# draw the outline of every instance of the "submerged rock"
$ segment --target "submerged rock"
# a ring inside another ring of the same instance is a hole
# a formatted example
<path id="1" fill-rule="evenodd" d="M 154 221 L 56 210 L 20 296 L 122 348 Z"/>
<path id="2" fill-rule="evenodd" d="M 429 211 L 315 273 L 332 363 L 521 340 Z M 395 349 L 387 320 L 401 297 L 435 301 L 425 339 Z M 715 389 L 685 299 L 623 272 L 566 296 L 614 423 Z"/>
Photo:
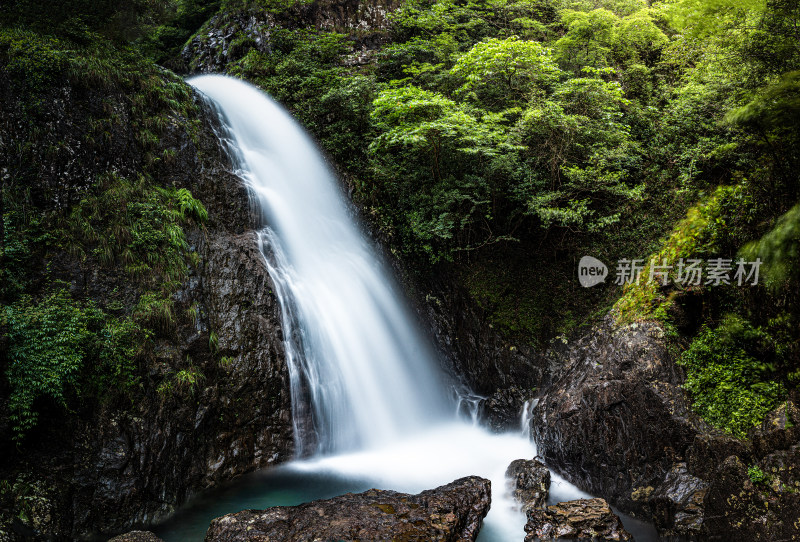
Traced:
<path id="1" fill-rule="evenodd" d="M 550 479 L 550 472 L 544 464 L 536 460 L 519 459 L 512 462 L 507 469 L 505 475 L 508 481 L 514 499 L 521 503 L 523 511 L 544 506 L 549 495 Z"/>
<path id="2" fill-rule="evenodd" d="M 388 540 L 458 542 L 475 541 L 490 506 L 491 484 L 489 480 L 477 477 L 465 477 L 443 486 L 414 495 L 392 491 L 372 489 L 360 494 L 348 494 L 291 507 L 287 506 L 273 507 L 262 511 L 247 510 L 213 519 L 205 538 L 206 542 L 237 542 L 261 540 L 300 541 L 325 540 Z"/>
<path id="3" fill-rule="evenodd" d="M 527 514 L 528 521 L 525 527 L 526 535 L 525 541 L 565 539 L 583 539 L 617 541 L 624 541 L 633 540 L 632 536 L 624 529 L 618 516 L 612 512 L 607 502 L 603 499 L 596 498 L 570 501 L 549 506 L 545 509 L 528 509 Z"/>
<path id="4" fill-rule="evenodd" d="M 127 533 L 117 536 L 109 540 L 108 542 L 164 542 L 161 538 L 157 537 L 153 532 L 147 531 L 132 531 Z"/>

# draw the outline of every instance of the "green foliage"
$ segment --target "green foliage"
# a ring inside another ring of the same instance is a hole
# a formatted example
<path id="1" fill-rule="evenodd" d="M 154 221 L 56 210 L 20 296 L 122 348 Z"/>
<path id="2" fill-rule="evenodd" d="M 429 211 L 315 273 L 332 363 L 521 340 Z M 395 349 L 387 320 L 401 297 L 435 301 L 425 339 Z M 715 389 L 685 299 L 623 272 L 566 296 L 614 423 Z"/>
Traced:
<path id="1" fill-rule="evenodd" d="M 197 368 L 192 365 L 191 359 L 187 357 L 188 367 L 181 369 L 166 376 L 163 381 L 159 384 L 156 391 L 160 395 L 165 399 L 174 394 L 178 394 L 182 395 L 189 392 L 192 396 L 205 379 L 205 375 Z"/>
<path id="2" fill-rule="evenodd" d="M 558 82 L 563 75 L 552 60 L 549 50 L 540 44 L 511 37 L 504 40 L 490 39 L 479 43 L 459 57 L 443 79 L 441 93 L 400 81 L 383 91 L 373 101 L 372 120 L 379 134 L 369 147 L 381 182 L 377 197 L 398 200 L 403 214 L 399 227 L 405 241 L 426 253 L 434 261 L 453 258 L 455 254 L 514 239 L 510 233 L 529 217 L 535 217 L 543 227 L 560 226 L 582 231 L 596 231 L 615 223 L 620 217 L 614 208 L 626 201 L 641 199 L 642 187 L 630 183 L 630 173 L 638 164 L 638 150 L 623 119 L 623 107 L 628 104 L 618 82 L 603 79 L 615 73 L 612 69 L 585 69 L 582 76 Z M 449 81 L 457 81 L 450 96 L 445 95 Z"/>
<path id="3" fill-rule="evenodd" d="M 673 26 L 680 30 L 689 32 L 696 38 L 707 38 L 723 34 L 731 28 L 756 17 L 763 11 L 766 4 L 766 0 L 680 0 L 665 4 L 665 10 Z"/>
<path id="4" fill-rule="evenodd" d="M 750 259 L 760 258 L 764 265 L 764 271 L 773 288 L 777 289 L 783 285 L 796 286 L 800 276 L 800 215 L 800 205 L 796 205 L 779 218 L 773 229 L 766 234 L 759 240 L 748 244 L 742 249 L 742 253 Z"/>
<path id="5" fill-rule="evenodd" d="M 562 21 L 568 30 L 555 44 L 559 61 L 567 68 L 576 71 L 585 66 L 602 67 L 613 65 L 625 66 L 636 63 L 654 66 L 669 43 L 669 39 L 657 24 L 658 14 L 640 5 L 625 16 L 619 16 L 608 9 L 602 8 L 591 10 L 563 10 Z"/>
<path id="6" fill-rule="evenodd" d="M 38 414 L 34 407 L 34 402 L 41 397 L 47 397 L 66 408 L 68 388 L 77 386 L 86 353 L 87 342 L 91 334 L 88 328 L 92 315 L 72 302 L 66 290 L 60 290 L 50 295 L 40 304 L 35 304 L 30 298 L 24 297 L 16 304 L 6 308 L 6 317 L 9 329 L 8 335 L 10 340 L 9 357 L 11 361 L 6 375 L 12 386 L 9 407 L 16 441 L 20 439 L 36 425 Z"/>
<path id="7" fill-rule="evenodd" d="M 72 252 L 87 258 L 89 252 L 104 265 L 123 265 L 126 271 L 154 286 L 158 285 L 164 291 L 169 291 L 185 278 L 188 269 L 185 260 L 188 249 L 182 225 L 191 219 L 200 225 L 209 217 L 204 206 L 185 189 L 152 189 L 144 176 L 133 181 L 114 175 L 108 175 L 99 180 L 94 191 L 74 207 L 68 220 L 63 241 Z"/>
<path id="8" fill-rule="evenodd" d="M 0 208 L 6 208 L 2 216 L 2 224 L 0 240 L 0 299 L 7 300 L 13 300 L 28 289 L 31 278 L 29 270 L 33 264 L 32 246 L 45 243 L 51 240 L 50 234 L 41 228 L 41 217 L 33 214 L 22 205 L 14 205 L 25 197 L 15 198 L 10 194 L 11 189 L 0 191 Z"/>
<path id="9" fill-rule="evenodd" d="M 753 483 L 756 484 L 765 482 L 767 480 L 767 476 L 761 468 L 757 465 L 753 465 L 748 468 L 748 476 Z"/>
<path id="10" fill-rule="evenodd" d="M 114 388 L 124 391 L 136 384 L 135 359 L 146 333 L 130 320 L 109 317 L 91 304 L 80 304 L 73 300 L 66 289 L 58 288 L 38 302 L 29 296 L 23 296 L 15 303 L 5 308 L 4 319 L 8 327 L 10 346 L 8 351 L 9 365 L 6 375 L 11 387 L 9 406 L 15 441 L 20 441 L 37 423 L 39 411 L 37 406 L 44 397 L 65 409 L 72 397 L 84 393 L 91 395 L 107 394 Z"/>
<path id="11" fill-rule="evenodd" d="M 761 422 L 766 414 L 776 406 L 787 392 L 781 383 L 772 379 L 776 369 L 773 339 L 766 333 L 737 316 L 728 316 L 715 328 L 705 327 L 683 354 L 679 363 L 686 368 L 687 376 L 685 387 L 692 395 L 694 409 L 709 422 L 736 436 L 744 437 L 749 429 Z"/>
<path id="12" fill-rule="evenodd" d="M 793 71 L 783 75 L 780 80 L 760 90 L 754 99 L 747 104 L 728 113 L 726 120 L 732 123 L 748 126 L 766 132 L 772 132 L 772 136 L 796 136 L 796 129 L 800 122 L 800 71 Z"/>
<path id="13" fill-rule="evenodd" d="M 676 225 L 671 233 L 661 244 L 660 250 L 645 259 L 640 281 L 628 284 L 614 307 L 617 312 L 617 319 L 621 324 L 641 319 L 655 318 L 665 322 L 671 302 L 672 294 L 665 294 L 659 282 L 648 280 L 653 263 L 660 266 L 671 266 L 668 282 L 677 285 L 677 264 L 680 259 L 700 259 L 713 256 L 721 245 L 721 238 L 726 235 L 728 226 L 726 219 L 731 209 L 735 209 L 737 213 L 747 214 L 752 213 L 752 199 L 744 185 L 733 187 L 719 187 L 712 196 L 689 209 L 687 216 Z M 690 289 L 702 289 L 703 285 L 686 287 Z"/>
<path id="14" fill-rule="evenodd" d="M 630 174 L 638 164 L 638 147 L 630 138 L 630 129 L 622 120 L 622 107 L 628 103 L 623 97 L 620 85 L 615 82 L 605 82 L 597 76 L 608 72 L 585 69 L 595 76 L 569 79 L 556 88 L 551 101 L 539 102 L 525 111 L 518 126 L 520 137 L 527 147 L 525 154 L 532 171 L 528 182 L 517 187 L 517 197 L 524 197 L 528 206 L 527 212 L 538 217 L 546 227 L 553 224 L 586 231 L 597 231 L 617 222 L 620 215 L 604 204 L 608 201 L 633 201 L 641 198 L 644 186 L 631 186 L 628 180 Z"/>
<path id="15" fill-rule="evenodd" d="M 7 0 L 0 10 L 0 23 L 7 25 L 15 24 L 24 25 L 43 34 L 53 34 L 79 40 L 89 40 L 93 34 L 97 33 L 121 43 L 132 40 L 139 36 L 157 20 L 164 16 L 165 3 L 148 0 L 130 0 L 123 2 L 107 0 Z"/>
<path id="16" fill-rule="evenodd" d="M 197 369 L 192 367 L 188 369 L 183 369 L 179 371 L 174 375 L 174 379 L 176 386 L 179 390 L 187 390 L 194 394 L 195 389 L 205 380 L 205 376 Z"/>
<path id="17" fill-rule="evenodd" d="M 139 364 L 155 332 L 166 333 L 174 328 L 172 293 L 187 275 L 187 261 L 197 266 L 198 258 L 188 247 L 183 228 L 192 225 L 202 228 L 209 216 L 205 208 L 187 189 L 157 185 L 163 166 L 175 158 L 177 150 L 168 148 L 163 137 L 183 129 L 196 144 L 200 120 L 192 92 L 182 79 L 153 64 L 131 43 L 148 28 L 158 24 L 163 10 L 151 2 L 130 2 L 125 5 L 77 1 L 34 6 L 28 1 L 13 1 L 0 7 L 0 69 L 9 94 L 18 98 L 6 104 L 15 132 L 1 141 L 3 178 L 0 187 L 0 332 L 9 336 L 3 358 L 15 440 L 20 443 L 36 424 L 70 413 L 91 411 L 98 401 L 111 401 L 136 390 L 144 371 Z M 53 278 L 92 270 L 108 276 L 117 271 L 126 288 L 114 288 L 107 298 L 87 300 L 73 283 L 69 291 Z M 126 176 L 102 170 L 92 163 L 80 165 L 89 177 L 77 178 L 73 168 L 75 149 L 87 149 L 113 163 L 124 146 Z M 59 103 L 79 105 L 79 110 L 64 114 Z M 68 260 L 65 251 L 81 261 Z"/>
<path id="18" fill-rule="evenodd" d="M 163 18 L 156 22 L 160 23 L 138 39 L 138 45 L 155 61 L 162 64 L 168 64 L 179 56 L 181 48 L 190 37 L 209 19 L 220 9 L 221 0 L 173 0 L 166 2 Z"/>
<path id="19" fill-rule="evenodd" d="M 165 333 L 172 329 L 176 322 L 173 312 L 173 303 L 167 292 L 146 292 L 140 296 L 138 301 L 133 310 L 133 318 L 142 325 L 150 329 Z"/>
<path id="20" fill-rule="evenodd" d="M 559 53 L 559 58 L 565 65 L 575 69 L 584 66 L 603 67 L 609 65 L 611 49 L 610 45 L 615 26 L 619 19 L 615 14 L 605 9 L 597 9 L 590 12 L 574 11 L 565 11 L 561 19 L 568 29 L 567 33 L 556 42 L 555 46 Z"/>
<path id="21" fill-rule="evenodd" d="M 521 105 L 527 102 L 533 92 L 549 89 L 558 80 L 561 74 L 553 60 L 550 51 L 539 42 L 520 40 L 516 35 L 503 40 L 491 38 L 477 44 L 464 54 L 460 56 L 450 71 L 450 75 L 464 82 L 456 91 L 456 95 L 466 95 L 470 101 L 477 101 L 490 110 L 494 110 Z"/>

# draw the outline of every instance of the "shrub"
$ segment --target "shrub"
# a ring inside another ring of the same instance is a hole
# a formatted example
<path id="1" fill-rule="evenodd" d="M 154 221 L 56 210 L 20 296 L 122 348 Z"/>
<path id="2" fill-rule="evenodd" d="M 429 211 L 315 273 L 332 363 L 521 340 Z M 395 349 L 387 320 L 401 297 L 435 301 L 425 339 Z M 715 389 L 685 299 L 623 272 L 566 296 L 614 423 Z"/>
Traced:
<path id="1" fill-rule="evenodd" d="M 117 390 L 128 391 L 137 381 L 135 361 L 148 334 L 129 319 L 118 319 L 107 315 L 90 303 L 78 303 L 59 282 L 55 289 L 38 302 L 28 295 L 23 296 L 15 303 L 6 307 L 2 315 L 8 328 L 9 346 L 8 354 L 9 364 L 6 373 L 11 389 L 9 406 L 14 438 L 18 443 L 37 424 L 39 413 L 38 403 L 44 398 L 68 410 L 71 398 L 108 396 Z"/>

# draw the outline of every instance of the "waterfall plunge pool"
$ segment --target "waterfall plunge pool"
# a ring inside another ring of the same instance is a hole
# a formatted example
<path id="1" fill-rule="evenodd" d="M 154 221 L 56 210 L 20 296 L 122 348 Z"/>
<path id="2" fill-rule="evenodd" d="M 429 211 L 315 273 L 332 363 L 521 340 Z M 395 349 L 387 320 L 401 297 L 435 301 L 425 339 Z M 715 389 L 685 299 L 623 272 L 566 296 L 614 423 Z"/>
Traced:
<path id="1" fill-rule="evenodd" d="M 361 492 L 373 488 L 415 493 L 442 485 L 464 476 L 477 475 L 492 480 L 492 504 L 478 538 L 478 542 L 521 542 L 524 538 L 524 517 L 508 494 L 504 475 L 506 467 L 515 459 L 530 459 L 536 455 L 535 445 L 519 433 L 491 434 L 478 426 L 457 422 L 434 427 L 411 438 L 378 447 L 347 453 L 295 461 L 241 477 L 230 485 L 197 497 L 154 531 L 167 542 L 181 542 L 202 541 L 211 520 L 222 515 L 248 509 L 262 509 L 272 506 L 289 506 L 352 492 Z M 550 503 L 590 497 L 551 471 Z M 625 526 L 638 542 L 649 542 L 658 540 L 655 530 L 651 525 L 620 514 Z"/>

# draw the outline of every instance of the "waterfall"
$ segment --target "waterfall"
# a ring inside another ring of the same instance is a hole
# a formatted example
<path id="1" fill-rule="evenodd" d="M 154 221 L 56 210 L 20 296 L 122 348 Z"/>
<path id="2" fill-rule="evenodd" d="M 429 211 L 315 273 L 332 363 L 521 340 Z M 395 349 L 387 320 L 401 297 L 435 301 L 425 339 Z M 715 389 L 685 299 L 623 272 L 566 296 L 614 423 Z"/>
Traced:
<path id="1" fill-rule="evenodd" d="M 525 401 L 521 410 L 520 421 L 520 430 L 524 438 L 531 438 L 531 428 L 533 409 L 538 405 L 538 399 L 534 399 Z"/>
<path id="2" fill-rule="evenodd" d="M 361 230 L 336 180 L 311 140 L 290 116 L 262 92 L 242 81 L 212 74 L 193 78 L 188 81 L 206 96 L 219 115 L 224 132 L 217 135 L 226 143 L 238 175 L 246 181 L 263 225 L 258 240 L 281 307 L 285 349 L 291 385 L 293 417 L 299 459 L 280 468 L 317 491 L 308 494 L 308 500 L 319 498 L 327 480 L 342 479 L 400 491 L 417 492 L 450 482 L 463 476 L 478 475 L 493 480 L 492 506 L 479 536 L 480 542 L 503 542 L 522 538 L 525 518 L 505 488 L 505 471 L 511 460 L 535 456 L 535 446 L 518 432 L 492 435 L 476 423 L 482 398 L 471 393 L 462 383 L 445 379 L 424 335 L 420 333 L 388 269 Z M 550 497 L 565 500 L 584 494 L 554 474 Z M 522 414 L 525 425 L 530 411 L 527 404 Z"/>
<path id="3" fill-rule="evenodd" d="M 203 75 L 188 81 L 216 104 L 238 175 L 247 181 L 264 225 L 260 235 L 265 261 L 282 308 L 286 356 L 289 367 L 297 449 L 303 454 L 316 451 L 332 452 L 384 444 L 429 426 L 453 410 L 445 397 L 443 377 L 426 339 L 420 334 L 384 263 L 360 230 L 337 181 L 314 144 L 292 117 L 264 93 L 240 80 L 218 75 Z M 299 425 L 308 419 L 309 405 L 313 422 L 313 435 Z"/>

